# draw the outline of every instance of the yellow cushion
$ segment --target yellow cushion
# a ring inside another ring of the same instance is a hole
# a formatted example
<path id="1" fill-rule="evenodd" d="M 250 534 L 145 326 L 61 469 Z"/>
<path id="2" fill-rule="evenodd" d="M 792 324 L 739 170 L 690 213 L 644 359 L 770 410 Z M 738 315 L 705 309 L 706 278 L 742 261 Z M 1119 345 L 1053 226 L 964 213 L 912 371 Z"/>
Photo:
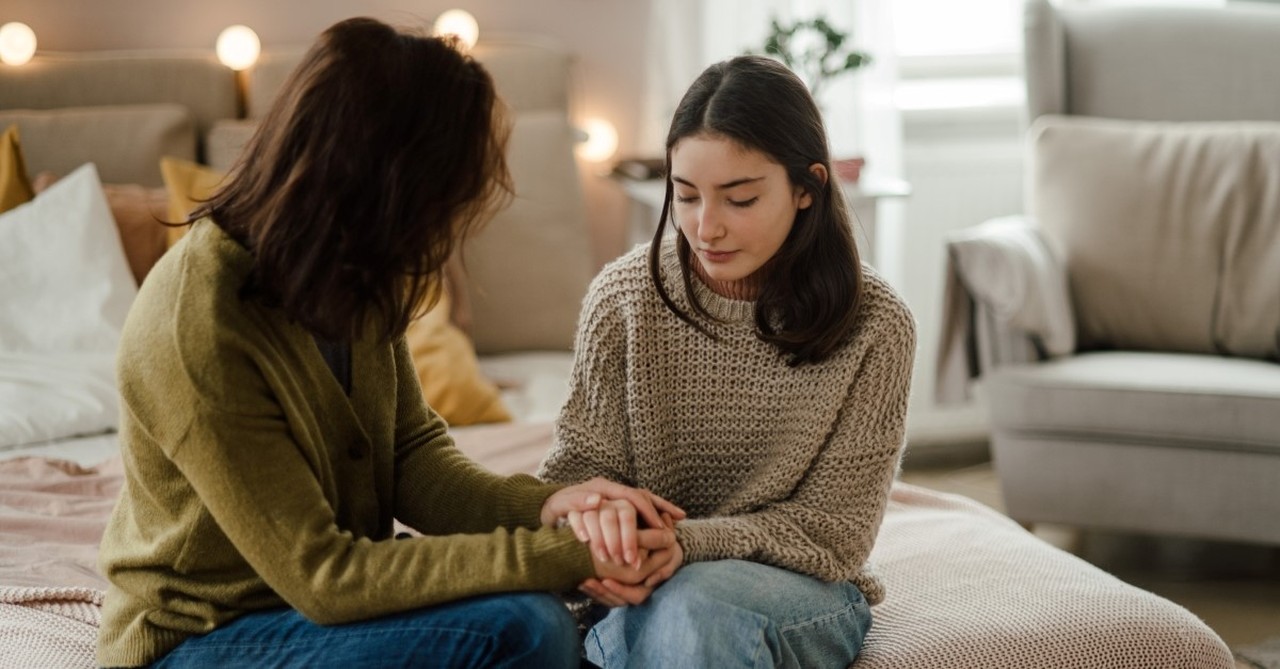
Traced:
<path id="1" fill-rule="evenodd" d="M 168 215 L 170 222 L 184 222 L 191 213 L 213 195 L 222 181 L 224 175 L 221 171 L 183 159 L 171 157 L 162 157 L 160 166 L 164 185 L 168 192 L 169 204 Z M 169 247 L 177 242 L 188 230 L 189 226 L 169 227 L 168 238 Z"/>
<path id="2" fill-rule="evenodd" d="M 512 417 L 501 401 L 498 388 L 481 374 L 472 342 L 450 319 L 450 301 L 447 291 L 433 308 L 414 321 L 407 330 L 406 337 L 426 402 L 453 426 L 510 421 Z"/>
<path id="3" fill-rule="evenodd" d="M 33 199 L 34 192 L 26 171 L 19 140 L 17 125 L 11 125 L 0 136 L 0 213 L 10 210 Z"/>

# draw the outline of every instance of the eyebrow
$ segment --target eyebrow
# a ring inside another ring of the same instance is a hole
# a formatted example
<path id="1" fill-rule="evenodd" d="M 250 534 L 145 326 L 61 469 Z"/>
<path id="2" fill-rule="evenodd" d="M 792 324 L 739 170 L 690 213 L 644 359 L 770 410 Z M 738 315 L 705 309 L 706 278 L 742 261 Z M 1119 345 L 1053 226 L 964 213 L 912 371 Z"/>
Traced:
<path id="1" fill-rule="evenodd" d="M 718 190 L 725 190 L 746 184 L 762 180 L 766 177 L 760 176 L 758 177 L 748 177 L 733 180 L 715 187 Z M 692 188 L 697 188 L 694 184 L 687 180 L 678 176 L 673 175 L 671 180 Z"/>

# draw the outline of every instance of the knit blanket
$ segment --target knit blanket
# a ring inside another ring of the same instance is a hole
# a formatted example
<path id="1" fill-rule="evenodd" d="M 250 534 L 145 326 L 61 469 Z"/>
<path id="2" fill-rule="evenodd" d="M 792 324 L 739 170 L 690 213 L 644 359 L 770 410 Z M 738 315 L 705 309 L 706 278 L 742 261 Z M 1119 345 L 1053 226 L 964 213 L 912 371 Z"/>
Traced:
<path id="1" fill-rule="evenodd" d="M 1232 655 L 1221 639 L 1199 619 L 1178 605 L 1134 587 L 1034 537 L 1005 516 L 970 499 L 897 482 L 871 561 L 888 588 L 884 603 L 873 608 L 873 627 L 854 669 L 1021 669 L 1025 667 L 1072 667 L 1078 669 L 1232 669 Z M 105 584 L 95 565 L 96 547 L 123 479 L 119 457 L 87 469 L 62 460 L 28 457 L 0 462 L 0 667 L 91 668 Z M 551 442 L 551 428 L 545 424 L 515 424 L 458 429 L 459 448 L 497 472 L 532 471 Z"/>

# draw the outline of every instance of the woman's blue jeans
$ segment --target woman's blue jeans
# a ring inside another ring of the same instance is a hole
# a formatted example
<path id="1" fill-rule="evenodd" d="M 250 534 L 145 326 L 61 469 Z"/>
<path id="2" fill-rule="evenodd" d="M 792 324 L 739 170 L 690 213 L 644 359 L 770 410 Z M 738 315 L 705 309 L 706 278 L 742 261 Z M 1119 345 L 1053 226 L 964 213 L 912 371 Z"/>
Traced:
<path id="1" fill-rule="evenodd" d="M 615 608 L 589 631 L 585 642 L 587 658 L 605 669 L 628 667 L 682 668 L 687 667 L 795 667 L 799 668 L 846 667 L 856 659 L 871 625 L 870 607 L 857 587 L 850 583 L 827 583 L 780 568 L 738 560 L 687 564 L 639 606 Z"/>
<path id="2" fill-rule="evenodd" d="M 545 667 L 554 669 L 579 667 L 580 647 L 576 625 L 561 600 L 546 593 L 518 593 L 474 598 L 344 625 L 322 626 L 309 622 L 294 609 L 278 609 L 245 615 L 206 635 L 190 638 L 152 666 L 162 669 L 224 667 L 388 668 L 395 667 Z"/>

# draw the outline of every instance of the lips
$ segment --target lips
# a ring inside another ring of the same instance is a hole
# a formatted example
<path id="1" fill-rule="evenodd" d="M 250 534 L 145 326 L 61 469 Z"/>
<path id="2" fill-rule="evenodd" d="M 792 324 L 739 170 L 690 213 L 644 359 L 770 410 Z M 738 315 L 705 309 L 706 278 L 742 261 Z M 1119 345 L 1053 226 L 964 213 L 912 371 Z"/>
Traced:
<path id="1" fill-rule="evenodd" d="M 732 260 L 736 255 L 737 251 L 714 251 L 703 249 L 698 252 L 704 260 L 714 263 L 723 263 Z"/>

